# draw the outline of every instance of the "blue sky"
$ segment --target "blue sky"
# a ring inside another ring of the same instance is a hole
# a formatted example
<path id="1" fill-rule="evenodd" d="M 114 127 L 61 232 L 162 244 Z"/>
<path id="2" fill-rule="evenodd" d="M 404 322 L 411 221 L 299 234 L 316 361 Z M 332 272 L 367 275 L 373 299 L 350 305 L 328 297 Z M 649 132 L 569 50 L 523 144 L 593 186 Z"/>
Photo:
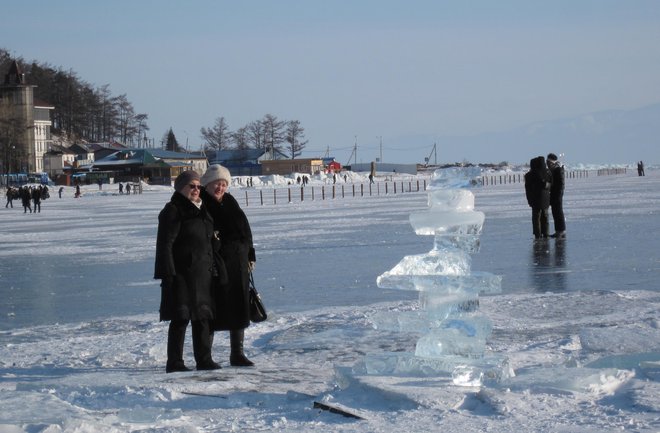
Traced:
<path id="1" fill-rule="evenodd" d="M 118 0 L 110 2 L 25 0 L 3 4 L 3 24 L 0 28 L 0 46 L 24 58 L 74 70 L 84 81 L 99 86 L 109 84 L 114 95 L 126 93 L 137 112 L 149 114 L 150 135 L 158 141 L 171 126 L 179 141 L 197 149 L 201 143 L 200 128 L 211 126 L 217 117 L 224 116 L 232 130 L 270 113 L 284 120 L 300 120 L 309 141 L 304 156 L 332 155 L 345 164 L 357 142 L 357 162 L 369 162 L 380 155 L 380 136 L 385 162 L 421 162 L 431 152 L 435 138 L 503 131 L 534 122 L 574 116 L 607 109 L 632 109 L 660 102 L 660 1 L 585 1 L 370 1 L 164 1 Z M 445 147 L 437 150 L 442 161 L 489 160 L 488 145 L 479 150 Z M 501 155 L 500 160 L 527 160 L 529 155 Z"/>

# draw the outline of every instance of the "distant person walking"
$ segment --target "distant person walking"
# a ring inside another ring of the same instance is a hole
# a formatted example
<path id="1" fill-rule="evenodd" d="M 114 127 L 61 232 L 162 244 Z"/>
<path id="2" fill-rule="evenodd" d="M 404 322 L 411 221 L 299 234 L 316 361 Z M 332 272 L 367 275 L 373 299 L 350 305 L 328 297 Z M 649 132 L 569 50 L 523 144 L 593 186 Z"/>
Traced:
<path id="1" fill-rule="evenodd" d="M 641 176 L 645 176 L 644 165 L 643 161 L 639 161 L 638 164 L 638 175 Z"/>
<path id="2" fill-rule="evenodd" d="M 8 208 L 9 207 L 13 208 L 14 191 L 13 187 L 9 186 L 7 189 L 6 194 L 6 201 L 7 199 L 6 206 L 4 207 Z"/>
<path id="3" fill-rule="evenodd" d="M 58 191 L 59 198 L 61 199 L 62 197 L 62 195 L 64 191 L 64 187 L 62 186 L 61 186 Z"/>
<path id="4" fill-rule="evenodd" d="M 532 209 L 532 218 L 533 232 L 535 239 L 541 239 L 548 238 L 549 227 L 548 210 L 550 203 L 550 192 L 552 179 L 552 175 L 546 166 L 546 162 L 544 156 L 539 156 L 530 160 L 530 170 L 524 175 L 525 183 L 525 191 L 528 204 Z"/>
<path id="5" fill-rule="evenodd" d="M 174 185 L 175 191 L 170 200 L 159 214 L 154 278 L 161 279 L 161 292 L 160 321 L 170 321 L 168 333 L 166 373 L 190 371 L 184 362 L 183 356 L 184 342 L 188 323 L 192 321 L 192 335 L 193 351 L 197 370 L 215 370 L 222 367 L 212 359 L 212 322 L 214 318 L 215 304 L 212 294 L 214 279 L 214 244 L 212 240 L 214 233 L 213 221 L 200 197 L 200 175 L 191 170 L 182 172 L 176 179 Z"/>
<path id="6" fill-rule="evenodd" d="M 563 198 L 565 183 L 565 175 L 564 168 L 558 160 L 557 156 L 553 153 L 549 153 L 546 160 L 548 168 L 552 175 L 552 185 L 550 191 L 550 204 L 554 223 L 555 233 L 550 236 L 553 238 L 565 238 L 566 234 L 566 227 L 563 209 Z"/>

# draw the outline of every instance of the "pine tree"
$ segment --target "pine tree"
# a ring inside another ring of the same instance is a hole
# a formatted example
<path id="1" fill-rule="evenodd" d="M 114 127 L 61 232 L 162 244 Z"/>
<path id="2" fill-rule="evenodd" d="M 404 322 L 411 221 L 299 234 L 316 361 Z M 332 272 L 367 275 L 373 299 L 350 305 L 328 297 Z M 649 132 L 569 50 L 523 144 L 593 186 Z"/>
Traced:
<path id="1" fill-rule="evenodd" d="M 169 151 L 181 151 L 179 144 L 171 127 L 170 127 L 169 131 L 165 134 L 165 136 L 163 140 L 165 144 L 165 149 Z"/>

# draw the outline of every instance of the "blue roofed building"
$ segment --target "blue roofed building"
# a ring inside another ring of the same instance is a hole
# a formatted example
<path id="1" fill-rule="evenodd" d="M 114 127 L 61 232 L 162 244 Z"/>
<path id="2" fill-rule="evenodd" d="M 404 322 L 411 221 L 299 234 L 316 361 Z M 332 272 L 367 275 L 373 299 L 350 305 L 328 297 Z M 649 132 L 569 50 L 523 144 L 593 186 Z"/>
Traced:
<path id="1" fill-rule="evenodd" d="M 208 162 L 210 164 L 220 164 L 228 168 L 233 176 L 258 176 L 262 174 L 262 171 L 260 163 L 266 154 L 265 150 L 259 149 L 228 149 L 224 150 L 206 151 Z"/>
<path id="2" fill-rule="evenodd" d="M 141 180 L 151 184 L 172 185 L 173 180 L 182 172 L 188 170 L 193 170 L 202 175 L 208 166 L 207 158 L 202 155 L 169 151 L 161 149 L 150 149 L 140 148 L 138 149 L 125 149 L 117 151 L 101 159 L 95 161 L 89 168 L 90 172 L 98 171 L 109 173 L 115 181 L 137 182 Z"/>

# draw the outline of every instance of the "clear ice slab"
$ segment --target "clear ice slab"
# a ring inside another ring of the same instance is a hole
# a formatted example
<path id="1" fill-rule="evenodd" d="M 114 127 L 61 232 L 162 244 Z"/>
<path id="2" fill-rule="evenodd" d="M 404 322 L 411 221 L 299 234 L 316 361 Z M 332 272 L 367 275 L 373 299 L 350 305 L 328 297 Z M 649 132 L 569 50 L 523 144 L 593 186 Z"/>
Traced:
<path id="1" fill-rule="evenodd" d="M 485 272 L 474 272 L 469 275 L 409 275 L 391 274 L 388 271 L 377 278 L 377 283 L 378 287 L 388 289 L 396 289 L 412 291 L 429 292 L 433 292 L 441 294 L 448 294 L 460 292 L 487 294 L 497 294 L 501 293 L 501 284 L 502 280 L 501 276 Z"/>
<path id="2" fill-rule="evenodd" d="M 459 356 L 446 356 L 435 358 L 419 357 L 411 353 L 401 352 L 388 352 L 390 353 L 372 354 L 367 355 L 361 363 L 356 364 L 353 368 L 355 374 L 408 376 L 419 377 L 451 376 L 453 384 L 460 386 L 479 386 L 499 383 L 503 380 L 515 377 L 515 375 L 507 357 L 494 355 L 471 359 Z"/>

